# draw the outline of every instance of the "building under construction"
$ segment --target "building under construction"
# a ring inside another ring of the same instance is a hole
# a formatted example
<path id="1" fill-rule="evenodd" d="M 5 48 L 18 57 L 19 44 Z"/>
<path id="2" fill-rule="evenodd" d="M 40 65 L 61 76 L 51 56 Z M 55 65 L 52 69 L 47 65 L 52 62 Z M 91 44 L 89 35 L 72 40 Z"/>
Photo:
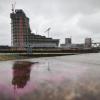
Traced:
<path id="1" fill-rule="evenodd" d="M 59 43 L 59 39 L 53 39 L 48 37 L 47 39 L 45 36 L 37 35 L 33 33 L 31 33 L 31 31 L 29 23 L 29 19 L 25 14 L 23 10 L 19 9 L 20 10 L 13 10 L 11 14 L 10 13 L 11 21 L 11 33 L 12 41 L 11 39 L 12 43 L 12 46 L 18 48 L 24 48 L 28 47 L 37 48 L 48 48 L 46 47 L 50 48 L 48 47 L 53 48 L 58 47 Z"/>

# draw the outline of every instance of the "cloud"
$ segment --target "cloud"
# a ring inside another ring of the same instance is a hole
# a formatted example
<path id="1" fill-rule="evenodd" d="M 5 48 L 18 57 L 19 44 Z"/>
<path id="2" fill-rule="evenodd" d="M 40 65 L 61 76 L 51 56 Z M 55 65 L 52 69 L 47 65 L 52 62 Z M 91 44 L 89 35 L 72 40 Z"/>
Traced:
<path id="1" fill-rule="evenodd" d="M 96 34 L 97 33 L 99 33 L 100 35 L 100 12 L 96 13 L 95 13 L 85 16 L 84 16 L 80 19 L 79 26 L 84 29 Z"/>
<path id="2" fill-rule="evenodd" d="M 26 15 L 26 16 L 30 18 L 30 25 L 33 33 L 34 32 L 38 31 L 38 34 L 45 35 L 47 36 L 47 34 L 43 32 L 49 27 L 51 27 L 51 31 L 50 36 L 54 38 L 58 38 L 62 40 L 60 41 L 63 42 L 65 37 L 69 37 L 72 36 L 74 40 L 74 42 L 78 42 L 80 41 L 82 42 L 84 38 L 89 36 L 95 38 L 98 36 L 96 35 L 100 36 L 99 34 L 100 33 L 100 28 L 99 30 L 100 22 L 99 24 L 100 16 L 100 0 L 16 0 L 16 9 L 22 9 L 25 11 Z M 10 17 L 9 15 L 11 11 L 11 1 L 13 0 L 0 0 L 0 15 L 1 13 L 0 20 L 1 20 L 0 23 L 0 44 L 6 44 L 10 45 L 10 36 L 11 31 L 10 26 Z M 5 42 L 2 43 L 2 40 L 4 39 Z M 7 40 L 6 42 L 5 39 Z M 92 34 L 93 32 L 94 34 Z"/>

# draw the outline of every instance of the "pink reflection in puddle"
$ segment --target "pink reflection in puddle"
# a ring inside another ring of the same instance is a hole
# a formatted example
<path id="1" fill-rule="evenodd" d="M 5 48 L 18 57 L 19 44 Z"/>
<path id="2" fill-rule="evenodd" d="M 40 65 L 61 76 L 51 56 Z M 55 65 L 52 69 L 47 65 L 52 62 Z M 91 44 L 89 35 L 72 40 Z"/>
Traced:
<path id="1" fill-rule="evenodd" d="M 12 83 L 14 91 L 17 93 L 17 96 L 21 96 L 21 95 L 25 94 L 34 89 L 36 89 L 36 87 L 33 83 L 32 87 L 29 83 L 30 79 L 31 67 L 35 67 L 34 66 L 37 62 L 32 63 L 34 62 L 22 61 L 18 61 L 14 63 L 13 68 L 13 76 Z"/>
<path id="2" fill-rule="evenodd" d="M 74 85 L 71 84 L 75 84 L 81 76 L 85 74 L 88 68 L 87 66 L 85 67 L 79 67 L 82 65 L 75 65 L 71 66 L 71 67 L 65 64 L 60 65 L 59 63 L 55 63 L 51 65 L 47 66 L 49 64 L 45 64 L 49 62 L 47 62 L 42 64 L 40 63 L 38 64 L 26 61 L 18 61 L 14 63 L 12 70 L 12 85 L 10 84 L 9 86 L 8 84 L 4 85 L 1 84 L 0 87 L 0 94 L 3 90 L 4 91 L 3 94 L 7 95 L 5 96 L 9 95 L 9 99 L 11 97 L 13 98 L 10 100 L 16 100 L 17 97 L 20 97 L 18 98 L 25 96 L 27 94 L 32 93 L 30 92 L 35 93 L 36 91 L 40 91 L 42 93 L 41 91 L 46 87 L 46 89 L 50 88 L 47 86 L 51 85 L 52 88 L 54 88 L 58 86 L 58 87 L 62 87 L 63 89 L 63 85 L 67 86 L 68 85 L 69 87 Z M 5 91 L 6 89 L 6 93 Z M 7 100 L 6 98 L 5 100 Z"/>
<path id="3" fill-rule="evenodd" d="M 82 74 L 82 72 L 85 72 L 86 68 L 84 67 L 80 69 L 80 67 L 69 68 L 71 67 L 61 69 L 58 65 L 56 70 L 50 69 L 49 71 L 48 68 L 46 69 L 43 68 L 45 67 L 49 67 L 45 64 L 43 64 L 41 68 L 41 64 L 36 65 L 36 63 L 34 63 L 23 61 L 18 61 L 20 62 L 15 62 L 13 66 L 13 76 L 12 83 L 14 91 L 16 91 L 17 95 L 17 96 L 21 96 L 28 93 L 32 91 L 38 90 L 39 87 L 41 87 L 41 83 L 51 84 L 56 85 L 62 85 L 60 84 L 64 82 L 62 81 L 69 80 L 74 80 L 74 82 L 76 78 L 79 77 L 80 74 Z M 31 74 L 31 78 L 30 80 L 30 76 Z M 55 68 L 57 67 L 55 66 L 54 66 Z M 34 70 L 35 68 L 35 72 Z"/>

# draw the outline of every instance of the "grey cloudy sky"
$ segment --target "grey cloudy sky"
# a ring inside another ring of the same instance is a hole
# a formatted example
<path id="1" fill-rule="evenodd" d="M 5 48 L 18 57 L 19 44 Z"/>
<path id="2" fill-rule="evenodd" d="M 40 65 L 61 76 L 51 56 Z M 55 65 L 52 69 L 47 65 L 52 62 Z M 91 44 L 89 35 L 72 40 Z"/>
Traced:
<path id="1" fill-rule="evenodd" d="M 36 32 L 39 34 L 47 36 L 47 34 L 43 32 L 49 27 L 51 27 L 50 36 L 50 37 L 57 38 L 61 39 L 61 43 L 63 43 L 65 37 L 72 37 L 74 42 L 78 43 L 79 42 L 84 42 L 84 38 L 87 37 L 92 37 L 94 41 L 100 41 L 100 0 L 16 0 L 16 9 L 23 9 L 28 17 L 30 18 L 30 24 L 32 32 Z M 10 21 L 11 3 L 12 0 L 0 0 L 0 45 L 10 45 L 11 43 L 11 32 Z"/>

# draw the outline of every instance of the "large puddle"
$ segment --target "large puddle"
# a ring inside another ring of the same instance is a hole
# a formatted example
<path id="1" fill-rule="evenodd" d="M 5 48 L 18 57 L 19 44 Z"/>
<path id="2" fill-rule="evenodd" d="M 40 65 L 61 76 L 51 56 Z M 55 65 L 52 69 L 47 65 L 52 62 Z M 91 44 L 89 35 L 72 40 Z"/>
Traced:
<path id="1" fill-rule="evenodd" d="M 77 63 L 69 61 L 64 59 L 65 60 L 49 58 L 47 59 L 34 60 L 18 61 L 14 61 L 0 62 L 0 100 L 100 100 L 100 65 L 98 64 L 93 65 L 91 64 Z"/>

